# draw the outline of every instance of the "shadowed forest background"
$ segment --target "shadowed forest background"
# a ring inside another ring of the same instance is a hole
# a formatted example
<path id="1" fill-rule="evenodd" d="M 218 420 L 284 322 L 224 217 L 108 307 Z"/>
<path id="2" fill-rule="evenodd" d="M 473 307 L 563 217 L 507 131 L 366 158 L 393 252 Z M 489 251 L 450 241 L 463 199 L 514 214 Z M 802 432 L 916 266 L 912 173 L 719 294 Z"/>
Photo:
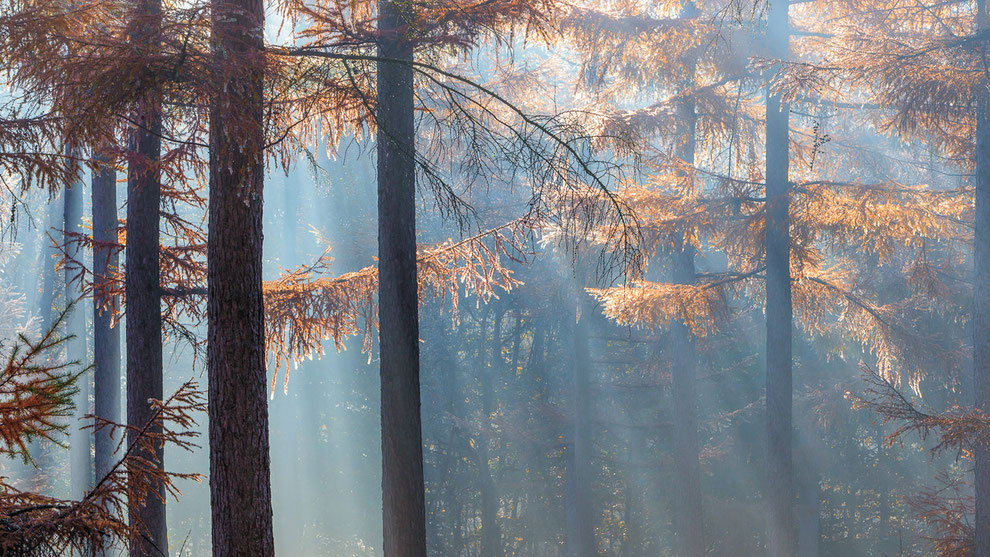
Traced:
<path id="1" fill-rule="evenodd" d="M 990 25 L 985 0 L 696 0 L 174 0 L 0 0 L 0 553 L 14 555 L 300 555 L 414 557 L 990 556 Z"/>

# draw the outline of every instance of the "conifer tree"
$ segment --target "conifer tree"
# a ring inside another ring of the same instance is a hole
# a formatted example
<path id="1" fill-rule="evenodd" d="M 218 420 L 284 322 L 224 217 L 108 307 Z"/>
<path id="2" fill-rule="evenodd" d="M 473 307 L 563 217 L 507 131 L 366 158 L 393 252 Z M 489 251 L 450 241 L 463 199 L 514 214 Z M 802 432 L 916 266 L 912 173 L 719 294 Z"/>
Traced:
<path id="1" fill-rule="evenodd" d="M 271 499 L 264 314 L 262 287 L 262 221 L 264 170 L 264 75 L 263 52 L 264 6 L 260 0 L 216 0 L 212 6 L 212 38 L 216 91 L 210 110 L 210 166 L 207 301 L 208 333 L 208 389 L 210 449 L 210 473 L 213 555 L 218 556 L 252 555 L 269 556 L 274 554 Z"/>

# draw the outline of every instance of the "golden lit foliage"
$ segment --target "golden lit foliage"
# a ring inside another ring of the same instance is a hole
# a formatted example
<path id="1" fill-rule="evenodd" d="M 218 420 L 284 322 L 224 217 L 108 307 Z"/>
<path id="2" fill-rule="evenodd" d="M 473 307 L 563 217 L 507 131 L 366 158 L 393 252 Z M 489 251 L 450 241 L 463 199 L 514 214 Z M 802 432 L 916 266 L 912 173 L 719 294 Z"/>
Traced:
<path id="1" fill-rule="evenodd" d="M 266 334 L 269 350 L 274 356 L 273 394 L 278 372 L 284 368 L 284 389 L 288 388 L 289 366 L 306 357 L 322 357 L 325 341 L 332 340 L 339 351 L 348 336 L 361 334 L 363 351 L 371 353 L 374 333 L 378 326 L 377 313 L 378 272 L 375 266 L 332 278 L 317 276 L 328 271 L 333 260 L 325 253 L 315 264 L 294 269 L 276 280 L 264 282 Z M 524 261 L 528 256 L 527 240 L 535 224 L 525 217 L 464 239 L 420 248 L 417 260 L 420 300 L 439 299 L 442 305 L 447 304 L 453 320 L 458 321 L 458 308 L 461 295 L 469 295 L 486 302 L 500 290 L 507 291 L 520 284 L 506 265 L 508 261 Z"/>
<path id="2" fill-rule="evenodd" d="M 6 361 L 0 375 L 0 454 L 31 459 L 26 443 L 39 439 L 54 441 L 67 427 L 64 418 L 72 415 L 72 398 L 77 391 L 74 385 L 77 374 L 71 370 L 79 363 L 52 360 L 51 356 L 69 340 L 56 332 L 65 319 L 71 307 L 60 312 L 54 320 L 54 325 L 37 340 L 32 340 L 22 333 L 17 339 L 7 339 L 0 343 Z M 2 346 L 10 342 L 13 346 Z"/>
<path id="3" fill-rule="evenodd" d="M 605 289 L 587 289 L 590 294 L 602 302 L 604 315 L 622 325 L 653 328 L 667 326 L 673 321 L 679 321 L 689 327 L 695 336 L 704 336 L 717 330 L 719 322 L 727 319 L 730 313 L 728 303 L 730 296 L 727 290 L 738 287 L 739 278 L 691 285 L 638 281 L 629 286 L 614 287 Z"/>

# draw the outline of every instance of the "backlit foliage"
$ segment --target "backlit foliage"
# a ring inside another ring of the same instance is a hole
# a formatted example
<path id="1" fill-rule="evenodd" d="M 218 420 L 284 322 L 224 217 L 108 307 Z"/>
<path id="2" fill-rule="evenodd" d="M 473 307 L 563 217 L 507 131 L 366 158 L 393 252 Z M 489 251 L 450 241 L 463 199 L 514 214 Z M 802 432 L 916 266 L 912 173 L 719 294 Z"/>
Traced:
<path id="1" fill-rule="evenodd" d="M 0 531 L 0 552 L 6 555 L 31 556 L 63 555 L 70 551 L 85 552 L 124 548 L 144 534 L 144 525 L 127 520 L 128 504 L 154 498 L 177 497 L 180 493 L 175 482 L 181 480 L 201 480 L 201 475 L 164 471 L 158 462 L 149 461 L 145 455 L 153 454 L 152 447 L 167 445 L 187 450 L 194 448 L 196 414 L 205 410 L 205 399 L 194 382 L 186 382 L 166 401 L 150 401 L 154 409 L 152 418 L 141 427 L 129 427 L 136 431 L 135 441 L 125 444 L 127 427 L 99 419 L 95 427 L 112 429 L 114 438 L 120 439 L 119 459 L 81 500 L 65 500 L 19 489 L 0 480 L 0 518 L 4 526 Z M 72 397 L 76 393 L 77 363 L 52 360 L 53 356 L 68 339 L 56 333 L 68 310 L 60 314 L 51 328 L 36 341 L 22 335 L 9 351 L 0 382 L 0 453 L 30 459 L 29 442 L 42 439 L 61 444 L 73 410 Z"/>
<path id="2" fill-rule="evenodd" d="M 325 341 L 332 339 L 337 349 L 342 350 L 347 336 L 361 335 L 362 350 L 371 356 L 374 334 L 378 327 L 377 307 L 378 273 L 376 266 L 330 278 L 318 276 L 329 271 L 333 259 L 325 252 L 316 263 L 290 271 L 278 279 L 264 284 L 268 348 L 274 357 L 273 394 L 278 372 L 284 368 L 284 389 L 288 390 L 289 366 L 307 357 L 322 357 Z M 507 266 L 508 262 L 525 262 L 528 252 L 527 240 L 535 223 L 527 219 L 520 219 L 458 241 L 451 240 L 437 245 L 421 247 L 417 259 L 420 302 L 436 299 L 447 308 L 456 324 L 459 317 L 459 304 L 462 296 L 472 296 L 486 302 L 500 291 L 507 292 L 520 283 Z"/>

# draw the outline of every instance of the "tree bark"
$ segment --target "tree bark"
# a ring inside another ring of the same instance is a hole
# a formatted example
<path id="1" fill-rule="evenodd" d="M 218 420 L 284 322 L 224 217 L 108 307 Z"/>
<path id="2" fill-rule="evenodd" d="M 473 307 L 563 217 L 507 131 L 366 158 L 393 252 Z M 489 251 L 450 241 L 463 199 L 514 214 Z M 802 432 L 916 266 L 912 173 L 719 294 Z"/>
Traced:
<path id="1" fill-rule="evenodd" d="M 974 275 L 973 362 L 974 369 L 975 407 L 982 412 L 990 412 L 990 285 L 987 280 L 990 275 L 990 92 L 986 91 L 990 84 L 984 81 L 979 90 L 977 101 L 976 130 L 975 200 Z M 975 448 L 975 555 L 990 555 L 990 443 L 979 443 Z M 990 28 L 990 16 L 985 0 L 978 0 L 977 5 L 977 25 L 980 31 Z"/>
<path id="2" fill-rule="evenodd" d="M 154 416 L 149 400 L 163 400 L 162 334 L 160 268 L 160 230 L 159 225 L 161 194 L 160 169 L 162 121 L 160 103 L 153 76 L 149 74 L 140 77 L 147 81 L 144 97 L 139 99 L 135 112 L 135 128 L 130 136 L 127 196 L 127 240 L 125 252 L 126 348 L 126 403 L 127 424 L 132 428 L 128 433 L 128 443 L 135 443 L 138 431 Z M 131 541 L 130 553 L 132 557 L 168 554 L 165 502 L 152 494 L 141 505 L 129 504 L 129 515 L 132 523 L 140 522 L 146 530 L 145 536 Z M 158 47 L 161 22 L 161 0 L 141 0 L 136 9 L 135 31 L 132 39 L 138 49 L 148 55 Z M 142 455 L 164 469 L 164 448 L 158 445 L 151 454 Z M 149 432 L 156 434 L 161 432 L 160 426 L 153 426 Z"/>
<path id="3" fill-rule="evenodd" d="M 792 311 L 790 261 L 789 204 L 789 108 L 777 94 L 770 94 L 768 89 L 766 104 L 766 309 L 767 330 L 766 343 L 767 367 L 766 383 L 767 463 L 768 547 L 770 557 L 793 557 L 798 553 L 794 516 L 794 488 L 792 454 Z M 780 59 L 786 58 L 788 51 L 788 1 L 781 0 L 771 3 L 767 36 L 772 55 Z"/>
<path id="4" fill-rule="evenodd" d="M 128 168 L 127 241 L 125 256 L 126 339 L 127 407 L 127 424 L 140 431 L 154 414 L 148 400 L 163 398 L 162 346 L 162 325 L 160 303 L 160 241 L 159 218 L 161 185 L 158 168 L 161 146 L 161 116 L 157 107 L 146 104 L 137 113 L 138 125 L 131 138 L 131 160 Z M 164 502 L 153 496 L 147 498 L 142 506 L 132 505 L 129 510 L 131 522 L 138 521 L 147 529 L 147 536 L 132 542 L 131 556 L 168 554 Z M 157 446 L 153 455 L 146 455 L 164 468 L 164 450 Z M 133 428 L 128 434 L 128 443 L 134 443 L 137 433 Z M 161 433 L 160 427 L 152 427 L 151 433 Z"/>
<path id="5" fill-rule="evenodd" d="M 211 27 L 217 88 L 210 112 L 210 170 L 208 256 L 208 385 L 211 507 L 213 555 L 218 557 L 253 556 L 274 556 L 273 525 L 270 480 L 269 436 L 262 281 L 264 145 L 263 112 L 263 51 L 264 5 L 261 0 L 215 0 L 213 7 Z"/>
<path id="6" fill-rule="evenodd" d="M 415 141 L 413 68 L 409 64 L 413 59 L 413 45 L 404 38 L 408 5 L 384 0 L 379 5 L 379 29 L 382 33 L 378 48 L 380 57 L 403 61 L 379 61 L 377 74 L 379 279 L 380 359 L 382 436 L 384 557 L 426 557 L 426 531 L 420 399 L 418 299 L 415 224 Z"/>
<path id="7" fill-rule="evenodd" d="M 94 356 L 95 416 L 117 423 L 120 419 L 120 332 L 112 324 L 112 307 L 117 304 L 116 296 L 103 296 L 98 291 L 94 293 Z M 98 151 L 94 157 L 98 165 L 92 177 L 92 213 L 94 246 L 93 263 L 94 281 L 101 282 L 110 277 L 119 265 L 117 250 L 109 246 L 117 241 L 117 227 L 116 174 L 111 161 Z M 116 442 L 111 436 L 109 427 L 95 432 L 95 468 L 96 478 L 101 478 L 112 468 Z"/>

